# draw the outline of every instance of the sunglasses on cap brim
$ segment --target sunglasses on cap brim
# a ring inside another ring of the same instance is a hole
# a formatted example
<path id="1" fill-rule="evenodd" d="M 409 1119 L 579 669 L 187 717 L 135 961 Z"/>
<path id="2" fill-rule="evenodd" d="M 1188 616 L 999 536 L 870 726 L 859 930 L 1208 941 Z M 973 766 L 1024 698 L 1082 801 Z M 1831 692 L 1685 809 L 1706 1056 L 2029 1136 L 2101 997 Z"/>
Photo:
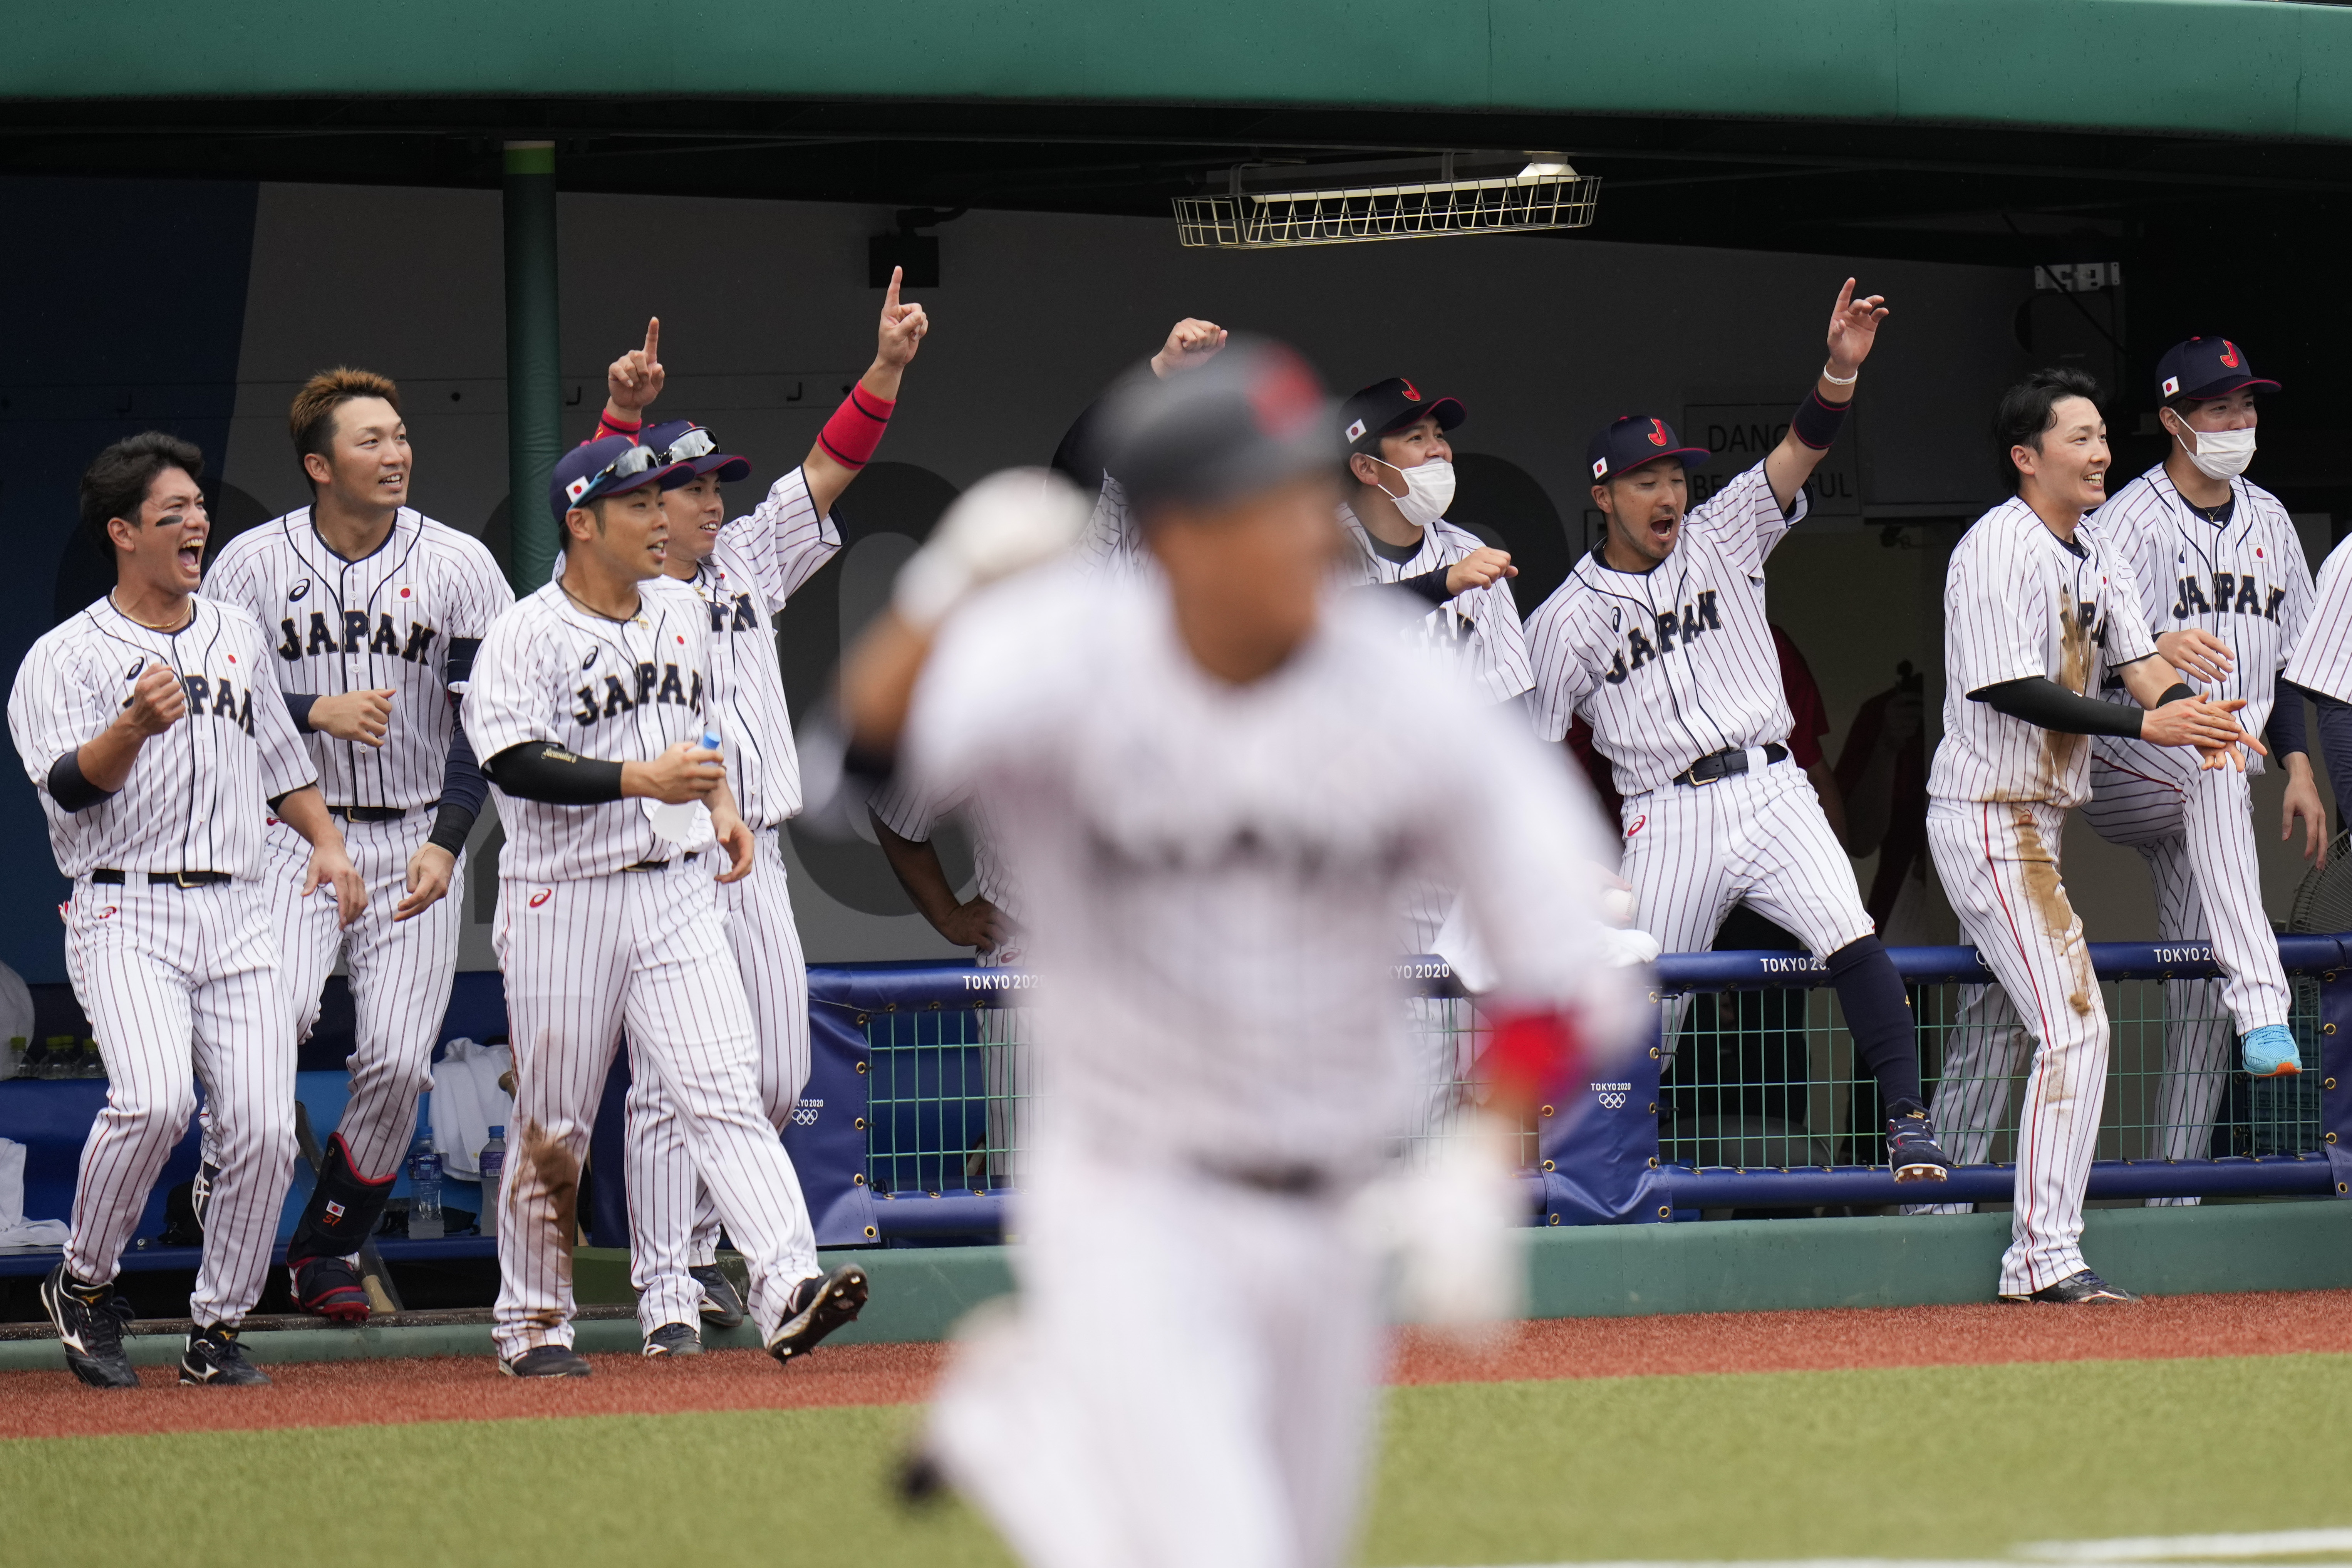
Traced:
<path id="1" fill-rule="evenodd" d="M 565 486 L 566 500 L 576 506 L 593 493 L 604 492 L 609 480 L 633 479 L 656 468 L 676 466 L 651 447 L 633 445 L 619 454 L 612 463 L 591 474 L 574 479 Z"/>

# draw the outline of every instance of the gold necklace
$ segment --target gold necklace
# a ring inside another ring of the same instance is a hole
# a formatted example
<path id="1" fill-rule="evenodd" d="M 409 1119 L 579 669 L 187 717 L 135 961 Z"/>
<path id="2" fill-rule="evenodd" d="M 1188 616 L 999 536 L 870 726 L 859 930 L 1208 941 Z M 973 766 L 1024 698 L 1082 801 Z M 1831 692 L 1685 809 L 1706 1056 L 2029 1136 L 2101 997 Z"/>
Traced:
<path id="1" fill-rule="evenodd" d="M 143 627 L 162 633 L 172 634 L 185 628 L 194 619 L 194 605 L 192 601 L 187 607 L 187 614 L 177 625 L 164 626 L 147 622 L 133 615 L 122 606 L 116 596 L 117 590 L 110 590 L 108 596 L 110 604 L 121 615 Z"/>

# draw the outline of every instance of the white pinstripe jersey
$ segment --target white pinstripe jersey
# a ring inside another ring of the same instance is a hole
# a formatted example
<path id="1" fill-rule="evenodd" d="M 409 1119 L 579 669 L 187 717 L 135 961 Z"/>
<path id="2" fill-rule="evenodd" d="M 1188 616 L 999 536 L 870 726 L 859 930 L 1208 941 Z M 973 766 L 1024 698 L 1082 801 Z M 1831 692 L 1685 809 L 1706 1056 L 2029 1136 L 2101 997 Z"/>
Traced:
<path id="1" fill-rule="evenodd" d="M 1132 522 L 1130 508 L 1124 489 L 1115 478 L 1107 473 L 1087 523 L 1073 551 L 1083 569 L 1092 574 L 1130 575 L 1146 565 L 1149 559 Z"/>
<path id="2" fill-rule="evenodd" d="M 2154 654 L 2138 585 L 2125 554 L 2088 519 L 2078 526 L 2073 544 L 2060 541 L 2023 500 L 2012 497 L 1978 520 L 1956 548 L 1948 571 L 1944 599 L 1947 684 L 1943 731 L 1930 771 L 1929 794 L 1937 799 L 1969 801 L 2040 801 L 2071 808 L 2088 797 L 2089 736 L 2049 731 L 1969 698 L 1969 692 L 2016 679 L 2043 677 L 2077 694 L 2099 691 L 2105 671 Z"/>
<path id="3" fill-rule="evenodd" d="M 712 673 L 729 749 L 729 776 L 745 821 L 756 828 L 772 827 L 800 813 L 803 801 L 795 746 L 775 640 L 773 617 L 799 588 L 841 549 L 841 538 L 831 519 L 818 517 L 801 468 L 777 479 L 757 509 L 723 525 L 712 553 L 687 584 L 709 609 Z"/>
<path id="4" fill-rule="evenodd" d="M 317 732 L 304 736 L 330 805 L 417 809 L 438 801 L 457 720 L 446 668 L 451 638 L 480 638 L 514 597 L 496 560 L 478 540 L 403 507 L 383 543 L 366 558 L 347 562 L 320 538 L 307 506 L 248 531 L 226 543 L 207 568 L 204 589 L 209 596 L 244 607 L 274 634 L 275 663 L 282 690 L 318 697 L 390 688 L 394 708 L 384 745 L 377 748 Z"/>
<path id="5" fill-rule="evenodd" d="M 2342 701 L 2352 701 L 2352 552 L 2347 552 L 2349 539 L 2336 545 L 2324 562 L 2316 579 L 2315 602 L 2300 637 L 2293 647 L 2284 672 L 2290 681 L 2307 689 Z"/>
<path id="6" fill-rule="evenodd" d="M 1549 742 L 1562 741 L 1579 712 L 1592 725 L 1597 748 L 1612 762 L 1619 794 L 1629 797 L 1661 787 L 1699 758 L 1727 749 L 1785 743 L 1793 722 L 1766 612 L 1764 560 L 1808 510 L 1801 489 L 1789 511 L 1780 507 L 1759 462 L 1686 514 L 1673 552 L 1648 573 L 1628 574 L 1609 567 L 1597 549 L 1583 558 L 1528 623 L 1538 733 Z"/>
<path id="7" fill-rule="evenodd" d="M 1188 1163 L 1305 1161 L 1353 1169 L 1378 1160 L 1408 1100 L 1401 1013 L 1389 973 L 1403 885 L 1418 873 L 1459 884 L 1503 975 L 1503 1006 L 1592 1005 L 1600 1039 L 1627 1020 L 1614 974 L 1594 963 L 1596 869 L 1611 853 L 1590 795 L 1516 722 L 1406 645 L 1393 597 L 1336 590 L 1325 598 L 1319 629 L 1273 674 L 1236 688 L 1202 672 L 1177 636 L 1167 592 L 1154 578 L 1090 576 L 1076 563 L 1024 574 L 982 592 L 947 621 L 915 692 L 902 752 L 919 785 L 941 798 L 965 788 L 988 812 L 1023 879 L 1035 968 L 1052 978 L 1041 1018 L 1057 1090 L 1049 1113 L 1099 1148 Z"/>
<path id="8" fill-rule="evenodd" d="M 611 762 L 652 761 L 678 742 L 699 742 L 705 731 L 711 655 L 707 606 L 682 582 L 658 577 L 640 583 L 640 611 L 628 621 L 614 621 L 578 606 L 557 581 L 520 600 L 494 622 L 478 655 L 461 715 L 476 752 L 486 763 L 513 745 L 550 741 L 580 757 Z M 639 798 L 570 806 L 512 797 L 492 784 L 507 837 L 500 858 L 500 877 L 551 882 L 614 874 L 638 861 L 668 859 L 677 847 L 656 835 Z"/>
<path id="9" fill-rule="evenodd" d="M 1533 687 L 1525 634 L 1507 581 L 1464 592 L 1443 605 L 1428 607 L 1416 625 L 1415 641 L 1450 660 L 1492 701 L 1507 701 Z M 1338 518 L 1356 550 L 1352 582 L 1392 584 L 1448 567 L 1486 545 L 1480 538 L 1442 519 L 1424 529 L 1418 553 L 1400 563 L 1373 550 L 1370 536 L 1349 507 L 1341 505 Z"/>
<path id="10" fill-rule="evenodd" d="M 2278 677 L 2311 615 L 2315 586 L 2299 537 L 2284 507 L 2270 493 L 2238 478 L 2230 481 L 2235 502 L 2228 522 L 2219 527 L 2189 510 L 2160 464 L 2126 484 L 2088 519 L 2126 561 L 2137 583 L 2150 636 L 2193 627 L 2212 632 L 2234 655 L 2234 671 L 2208 693 L 2220 700 L 2243 699 L 2248 705 L 2238 717 L 2249 733 L 2260 734 L 2271 712 Z M 2101 693 L 2111 700 L 2138 705 L 2111 672 Z M 2247 752 L 2248 772 L 2262 772 L 2262 756 Z"/>
<path id="11" fill-rule="evenodd" d="M 58 869 L 73 879 L 102 867 L 131 872 L 215 871 L 247 879 L 262 874 L 267 801 L 316 782 L 316 772 L 284 707 L 266 636 L 248 613 L 199 595 L 190 625 L 177 633 L 156 632 L 123 616 L 104 597 L 38 638 L 20 667 L 8 700 L 11 735 L 42 803 Z M 79 813 L 66 812 L 47 792 L 48 771 L 61 756 L 100 735 L 128 705 L 139 674 L 156 662 L 180 672 L 188 699 L 187 716 L 142 743 L 121 790 Z"/>

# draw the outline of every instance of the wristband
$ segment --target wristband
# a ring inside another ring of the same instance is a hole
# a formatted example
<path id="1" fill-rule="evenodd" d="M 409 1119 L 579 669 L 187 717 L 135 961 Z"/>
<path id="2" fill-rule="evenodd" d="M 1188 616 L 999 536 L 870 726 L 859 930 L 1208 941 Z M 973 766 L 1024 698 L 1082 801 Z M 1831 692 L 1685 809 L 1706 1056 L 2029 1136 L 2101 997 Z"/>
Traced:
<path id="1" fill-rule="evenodd" d="M 819 434 L 818 442 L 824 452 L 845 467 L 858 470 L 872 459 L 895 408 L 895 402 L 884 400 L 865 393 L 863 387 L 855 385 Z"/>
<path id="2" fill-rule="evenodd" d="M 642 417 L 636 422 L 624 423 L 614 420 L 608 411 L 600 411 L 596 431 L 589 437 L 589 442 L 613 436 L 620 436 L 635 440 L 645 426 Z"/>
<path id="3" fill-rule="evenodd" d="M 1818 391 L 1809 393 L 1791 416 L 1790 430 L 1804 446 L 1814 450 L 1824 450 L 1832 444 L 1847 415 L 1850 405 L 1832 405 L 1821 400 Z"/>
<path id="4" fill-rule="evenodd" d="M 1859 373 L 1858 366 L 1854 374 L 1842 378 L 1835 376 L 1825 363 L 1821 374 L 1821 378 L 1832 384 L 1841 386 L 1850 386 L 1854 384 L 1858 379 Z"/>
<path id="5" fill-rule="evenodd" d="M 2198 695 L 2194 689 L 2183 682 L 2176 682 L 2160 695 L 2155 706 L 2159 708 L 2174 701 L 2184 700 L 2194 700 Z"/>

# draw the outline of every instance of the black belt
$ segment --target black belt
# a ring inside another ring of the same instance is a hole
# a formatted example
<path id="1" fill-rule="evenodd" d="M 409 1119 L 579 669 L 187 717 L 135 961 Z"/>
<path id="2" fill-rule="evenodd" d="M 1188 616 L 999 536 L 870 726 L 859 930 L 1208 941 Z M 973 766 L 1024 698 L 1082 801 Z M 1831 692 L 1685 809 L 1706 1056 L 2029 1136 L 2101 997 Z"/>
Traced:
<path id="1" fill-rule="evenodd" d="M 667 868 L 673 862 L 668 859 L 646 859 L 621 868 L 624 872 L 653 871 Z M 677 857 L 677 861 L 690 863 L 698 858 L 701 851 L 690 851 Z"/>
<path id="2" fill-rule="evenodd" d="M 1316 1198 L 1328 1193 L 1337 1185 L 1332 1173 L 1324 1167 L 1309 1163 L 1240 1164 L 1203 1160 L 1199 1168 L 1215 1179 L 1270 1195 L 1303 1199 Z"/>
<path id="3" fill-rule="evenodd" d="M 149 872 L 144 875 L 150 886 L 170 886 L 186 889 L 221 885 L 234 880 L 230 874 L 217 871 Z M 89 879 L 94 885 L 124 885 L 127 879 L 122 869 L 102 868 L 90 871 Z"/>
<path id="4" fill-rule="evenodd" d="M 1692 786 L 1705 786 L 1727 776 L 1747 773 L 1750 769 L 1746 748 L 1731 748 L 1699 758 L 1682 773 L 1674 775 L 1673 783 Z M 1790 756 L 1787 748 L 1777 743 L 1768 743 L 1763 749 L 1768 763 L 1778 763 Z"/>
<path id="5" fill-rule="evenodd" d="M 412 814 L 409 808 L 329 805 L 330 815 L 358 824 L 374 824 L 398 821 Z M 414 809 L 417 814 L 433 810 L 440 804 L 436 801 Z"/>

